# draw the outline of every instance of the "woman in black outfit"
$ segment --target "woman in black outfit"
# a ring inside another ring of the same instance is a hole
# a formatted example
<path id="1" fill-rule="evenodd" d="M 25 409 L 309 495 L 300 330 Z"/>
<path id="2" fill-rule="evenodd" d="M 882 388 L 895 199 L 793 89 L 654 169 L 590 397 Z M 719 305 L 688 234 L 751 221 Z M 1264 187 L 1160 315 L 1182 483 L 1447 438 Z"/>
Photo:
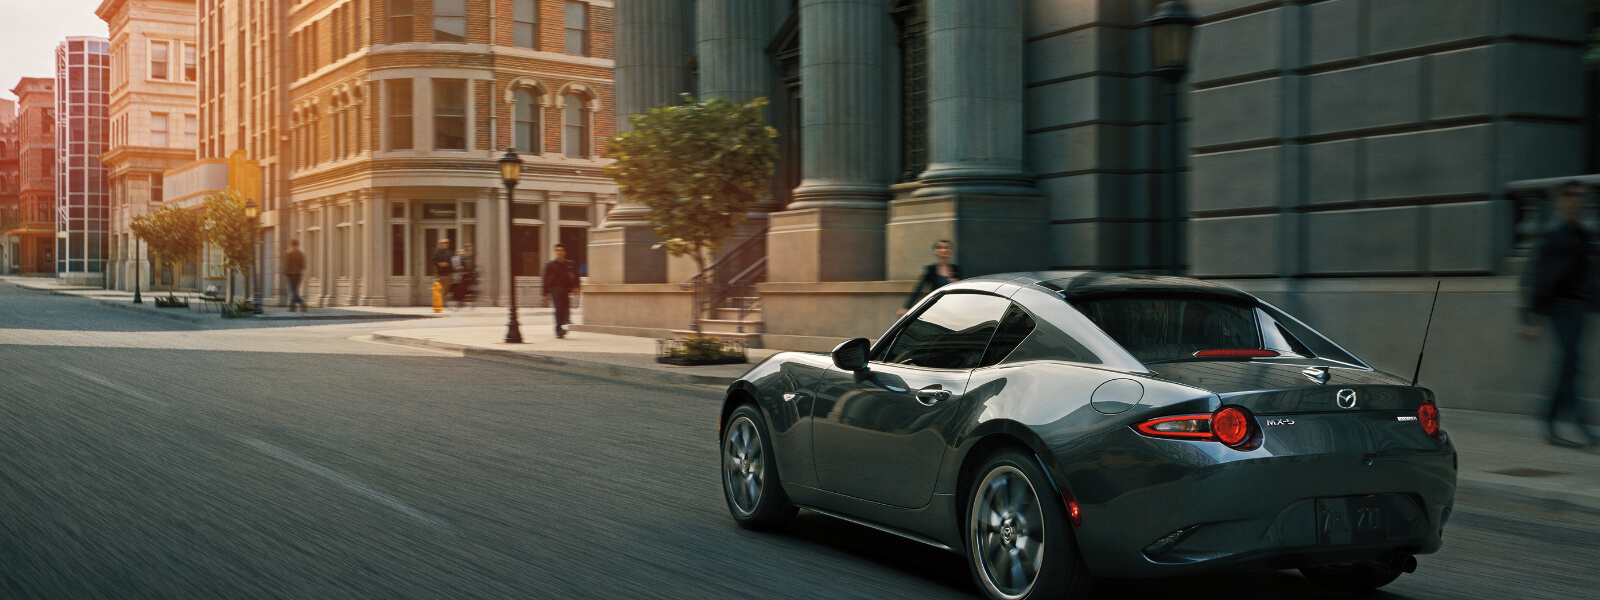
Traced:
<path id="1" fill-rule="evenodd" d="M 903 315 L 925 295 L 950 283 L 960 279 L 958 266 L 951 263 L 952 251 L 952 243 L 947 240 L 939 240 L 934 244 L 933 249 L 938 262 L 927 265 L 916 287 L 912 292 L 904 308 L 900 310 L 898 314 Z"/>

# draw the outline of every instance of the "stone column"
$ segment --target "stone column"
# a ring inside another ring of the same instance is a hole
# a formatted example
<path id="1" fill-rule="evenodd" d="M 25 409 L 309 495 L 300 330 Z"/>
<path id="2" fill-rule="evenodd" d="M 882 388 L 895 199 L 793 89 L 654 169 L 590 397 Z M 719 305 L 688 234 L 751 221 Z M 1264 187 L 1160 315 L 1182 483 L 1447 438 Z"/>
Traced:
<path id="1" fill-rule="evenodd" d="M 883 279 L 884 230 L 892 162 L 888 142 L 889 93 L 886 69 L 890 31 L 888 4 L 880 0 L 800 0 L 801 31 L 801 76 L 806 100 L 802 106 L 802 183 L 793 191 L 795 200 L 786 211 L 773 214 L 769 243 L 770 281 L 780 282 L 861 281 Z"/>
<path id="2" fill-rule="evenodd" d="M 318 199 L 321 230 L 321 244 L 319 249 L 322 255 L 316 259 L 322 264 L 320 279 L 321 283 L 319 307 L 334 307 L 337 302 L 337 275 L 335 259 L 336 234 L 335 221 L 336 198 L 331 196 Z"/>
<path id="3" fill-rule="evenodd" d="M 773 99 L 775 92 L 775 66 L 766 51 L 774 33 L 772 0 L 699 0 L 697 14 L 699 93 L 701 99 L 721 97 L 736 102 L 747 102 L 758 97 Z M 730 249 L 768 226 L 770 214 L 783 208 L 776 199 L 768 199 L 753 206 L 726 246 Z M 695 273 L 692 258 L 669 258 L 669 281 L 681 281 Z M 768 124 L 773 122 L 773 111 L 770 103 L 767 112 Z"/>
<path id="4" fill-rule="evenodd" d="M 615 7 L 615 33 L 616 123 L 619 131 L 632 130 L 627 118 L 650 108 L 679 102 L 679 94 L 690 91 L 685 61 L 688 48 L 688 4 L 680 0 L 621 0 Z M 650 248 L 660 240 L 646 220 L 647 207 L 624 199 L 608 213 L 602 227 L 594 230 L 590 249 L 591 281 L 598 284 L 661 283 L 666 282 L 666 257 L 664 252 Z"/>
<path id="5" fill-rule="evenodd" d="M 387 293 L 387 282 L 390 270 L 386 259 L 390 258 L 390 231 L 387 202 L 383 194 L 374 189 L 368 189 L 360 192 L 365 223 L 364 227 L 363 244 L 366 249 L 362 283 L 361 304 L 369 306 L 388 306 Z"/>
<path id="6" fill-rule="evenodd" d="M 966 277 L 1004 271 L 1034 270 L 1048 267 L 1048 209 L 1023 167 L 1023 98 L 1024 0 L 928 0 L 930 166 L 920 177 L 921 187 L 909 198 L 892 202 L 887 237 L 887 272 L 891 279 L 912 279 L 931 258 L 930 247 L 937 239 L 950 239 L 955 245 L 955 259 Z"/>

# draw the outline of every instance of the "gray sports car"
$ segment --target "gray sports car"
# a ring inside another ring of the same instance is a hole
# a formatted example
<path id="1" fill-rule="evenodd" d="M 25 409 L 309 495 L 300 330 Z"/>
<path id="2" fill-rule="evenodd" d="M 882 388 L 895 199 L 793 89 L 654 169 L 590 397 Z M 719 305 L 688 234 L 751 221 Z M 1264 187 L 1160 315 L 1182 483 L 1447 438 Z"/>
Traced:
<path id="1" fill-rule="evenodd" d="M 1432 392 L 1373 368 L 1298 320 L 1248 293 L 1193 279 L 1119 274 L 1050 272 L 997 275 L 956 282 L 932 293 L 874 343 L 860 338 L 843 343 L 830 354 L 789 352 L 771 356 L 729 387 L 720 422 L 722 480 L 728 507 L 738 525 L 756 529 L 782 527 L 804 508 L 966 555 L 979 590 L 994 599 L 1075 598 L 1087 592 L 1093 576 L 1154 577 L 1224 570 L 1297 568 L 1316 584 L 1355 592 L 1377 588 L 1416 568 L 1414 555 L 1437 552 L 1454 497 L 1457 453 L 1441 425 Z"/>

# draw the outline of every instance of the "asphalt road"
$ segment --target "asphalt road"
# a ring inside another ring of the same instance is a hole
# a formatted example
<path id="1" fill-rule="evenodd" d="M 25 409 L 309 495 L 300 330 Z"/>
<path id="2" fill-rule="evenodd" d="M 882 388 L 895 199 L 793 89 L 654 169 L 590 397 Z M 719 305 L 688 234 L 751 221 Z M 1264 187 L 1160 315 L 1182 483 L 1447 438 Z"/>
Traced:
<path id="1" fill-rule="evenodd" d="M 716 481 L 717 389 L 652 385 L 569 375 L 360 341 L 363 329 L 393 328 L 392 323 L 196 331 L 184 324 L 0 284 L 0 598 L 699 598 L 975 598 L 961 557 L 806 512 L 783 534 L 751 534 L 732 525 Z M 1451 520 L 1443 553 L 1420 557 L 1421 569 L 1389 586 L 1378 598 L 1589 598 L 1600 594 L 1598 528 L 1485 514 L 1466 506 Z M 1094 598 L 1335 598 L 1291 572 L 1258 572 L 1148 581 L 1100 580 Z"/>

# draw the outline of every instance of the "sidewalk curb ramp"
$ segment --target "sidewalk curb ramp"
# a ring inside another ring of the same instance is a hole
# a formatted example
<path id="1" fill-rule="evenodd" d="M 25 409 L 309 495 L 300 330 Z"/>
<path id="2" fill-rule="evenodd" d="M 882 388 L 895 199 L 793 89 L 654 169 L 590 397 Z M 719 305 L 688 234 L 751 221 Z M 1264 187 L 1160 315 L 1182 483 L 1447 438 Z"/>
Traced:
<path id="1" fill-rule="evenodd" d="M 725 387 L 733 383 L 738 377 L 719 376 L 674 372 L 669 370 L 685 368 L 664 365 L 658 369 L 571 358 L 518 350 L 479 347 L 432 340 L 372 333 L 372 340 L 381 342 L 462 352 L 463 356 L 476 359 L 548 369 L 557 369 L 563 372 L 626 378 L 654 383 L 705 385 Z"/>

